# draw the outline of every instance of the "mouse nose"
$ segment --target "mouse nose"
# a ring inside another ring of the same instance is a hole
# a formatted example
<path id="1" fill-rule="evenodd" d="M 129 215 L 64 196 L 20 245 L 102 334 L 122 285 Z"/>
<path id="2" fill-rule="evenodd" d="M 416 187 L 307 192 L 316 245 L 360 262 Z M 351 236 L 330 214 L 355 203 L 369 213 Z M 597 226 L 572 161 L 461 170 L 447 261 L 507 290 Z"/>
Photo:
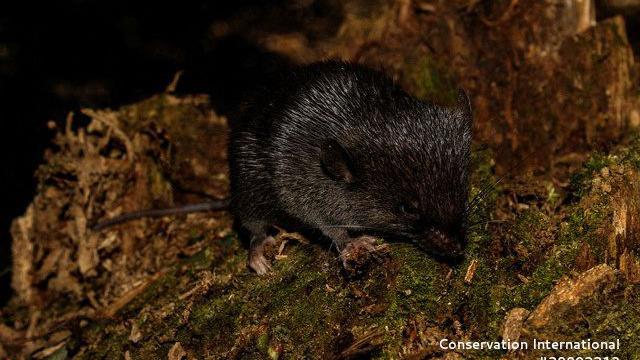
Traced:
<path id="1" fill-rule="evenodd" d="M 426 234 L 426 238 L 423 246 L 426 251 L 445 258 L 454 259 L 461 258 L 464 254 L 465 242 L 463 237 L 456 234 L 438 229 L 432 229 Z"/>

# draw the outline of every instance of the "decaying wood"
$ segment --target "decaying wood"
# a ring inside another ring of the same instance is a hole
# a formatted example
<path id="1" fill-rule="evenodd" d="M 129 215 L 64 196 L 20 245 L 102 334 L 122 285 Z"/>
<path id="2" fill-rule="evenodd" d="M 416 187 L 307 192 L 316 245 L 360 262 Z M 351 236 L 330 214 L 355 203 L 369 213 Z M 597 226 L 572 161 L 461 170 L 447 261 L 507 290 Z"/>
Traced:
<path id="1" fill-rule="evenodd" d="M 469 90 L 473 101 L 477 139 L 493 151 L 474 151 L 471 196 L 481 193 L 471 223 L 467 256 L 459 265 L 439 261 L 408 244 L 378 244 L 357 272 L 343 271 L 338 255 L 312 239 L 278 228 L 280 247 L 269 253 L 275 269 L 264 278 L 251 274 L 246 267 L 246 247 L 234 231 L 229 213 L 195 214 L 178 218 L 144 219 L 94 233 L 88 225 L 95 219 L 151 206 L 165 206 L 194 201 L 193 192 L 220 199 L 228 195 L 226 147 L 227 120 L 214 112 L 205 96 L 172 96 L 179 72 L 164 94 L 115 110 L 82 110 L 89 119 L 87 127 L 74 128 L 71 115 L 37 173 L 39 190 L 25 214 L 13 221 L 13 287 L 17 294 L 0 321 L 0 353 L 45 357 L 65 353 L 81 358 L 109 357 L 182 359 L 197 356 L 243 358 L 351 358 L 361 355 L 392 358 L 527 358 L 531 353 L 444 351 L 437 346 L 440 339 L 468 340 L 594 337 L 603 340 L 616 336 L 626 342 L 625 355 L 640 353 L 632 339 L 638 339 L 640 284 L 640 143 L 630 135 L 640 126 L 635 62 L 620 17 L 592 23 L 592 10 L 582 1 L 437 2 L 432 1 L 343 1 L 344 20 L 336 32 L 319 36 L 312 27 L 299 32 L 273 33 L 251 14 L 214 25 L 212 37 L 233 32 L 294 61 L 307 62 L 328 57 L 341 57 L 388 69 L 402 86 L 418 97 L 447 104 L 459 83 Z M 499 182 L 494 174 L 514 158 L 533 150 L 536 155 Z"/>

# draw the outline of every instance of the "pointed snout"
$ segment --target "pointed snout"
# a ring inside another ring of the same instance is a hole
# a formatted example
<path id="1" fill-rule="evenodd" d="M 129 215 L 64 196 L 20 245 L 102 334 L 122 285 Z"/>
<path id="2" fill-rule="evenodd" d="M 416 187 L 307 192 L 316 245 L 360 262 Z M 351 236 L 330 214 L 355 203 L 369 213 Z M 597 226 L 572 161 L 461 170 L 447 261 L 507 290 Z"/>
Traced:
<path id="1" fill-rule="evenodd" d="M 424 250 L 436 256 L 448 261 L 454 261 L 463 259 L 466 242 L 464 236 L 436 229 L 432 229 L 426 233 L 424 238 L 420 245 Z"/>

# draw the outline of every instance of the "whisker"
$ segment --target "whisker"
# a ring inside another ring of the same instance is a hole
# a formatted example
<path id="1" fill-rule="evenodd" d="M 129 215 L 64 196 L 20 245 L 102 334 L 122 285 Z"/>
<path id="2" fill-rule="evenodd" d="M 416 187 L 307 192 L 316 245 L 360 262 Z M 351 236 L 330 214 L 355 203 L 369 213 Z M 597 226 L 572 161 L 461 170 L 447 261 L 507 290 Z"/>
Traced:
<path id="1" fill-rule="evenodd" d="M 533 155 L 537 151 L 535 150 L 525 155 L 516 163 L 511 166 L 505 173 L 505 175 L 501 176 L 498 180 L 493 183 L 483 186 L 478 193 L 471 199 L 467 205 L 465 212 L 468 215 L 470 211 L 474 211 L 482 200 L 495 189 L 501 183 L 511 174 L 517 169 L 523 165 L 527 159 Z"/>
<path id="2" fill-rule="evenodd" d="M 388 245 L 392 247 L 398 248 L 403 247 L 415 247 L 415 244 L 406 242 L 389 242 Z"/>
<path id="3" fill-rule="evenodd" d="M 478 226 L 490 224 L 495 223 L 502 223 L 509 222 L 506 220 L 491 220 L 487 221 L 481 221 L 469 224 L 466 225 L 467 228 L 473 228 Z"/>
<path id="4" fill-rule="evenodd" d="M 341 228 L 357 230 L 367 230 L 381 232 L 392 232 L 395 234 L 402 234 L 406 235 L 409 234 L 398 229 L 403 227 L 399 224 L 391 224 L 387 224 L 385 228 L 370 226 L 359 225 L 351 224 L 322 224 L 318 227 L 331 228 Z"/>
<path id="5" fill-rule="evenodd" d="M 371 228 L 369 227 L 358 225 L 352 225 L 346 224 L 344 225 L 320 225 L 321 227 L 330 228 L 355 228 L 353 229 L 359 228 Z"/>
<path id="6" fill-rule="evenodd" d="M 507 176 L 503 176 L 495 182 L 484 186 L 471 200 L 467 205 L 466 211 L 476 207 L 481 201 L 486 199 L 486 196 L 490 194 L 494 189 L 495 191 L 497 187 Z"/>

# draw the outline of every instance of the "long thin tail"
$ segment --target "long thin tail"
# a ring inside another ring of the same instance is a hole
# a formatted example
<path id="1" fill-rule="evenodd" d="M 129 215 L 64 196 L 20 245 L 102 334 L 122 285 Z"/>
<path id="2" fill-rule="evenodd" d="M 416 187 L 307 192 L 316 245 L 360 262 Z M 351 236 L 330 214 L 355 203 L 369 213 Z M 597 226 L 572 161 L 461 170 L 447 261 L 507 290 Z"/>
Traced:
<path id="1" fill-rule="evenodd" d="M 229 199 L 224 199 L 222 200 L 216 200 L 193 204 L 175 207 L 160 209 L 150 209 L 130 212 L 112 218 L 99 221 L 92 225 L 91 229 L 95 231 L 99 231 L 108 227 L 141 218 L 151 218 L 200 212 L 223 210 L 228 209 L 229 205 Z"/>

